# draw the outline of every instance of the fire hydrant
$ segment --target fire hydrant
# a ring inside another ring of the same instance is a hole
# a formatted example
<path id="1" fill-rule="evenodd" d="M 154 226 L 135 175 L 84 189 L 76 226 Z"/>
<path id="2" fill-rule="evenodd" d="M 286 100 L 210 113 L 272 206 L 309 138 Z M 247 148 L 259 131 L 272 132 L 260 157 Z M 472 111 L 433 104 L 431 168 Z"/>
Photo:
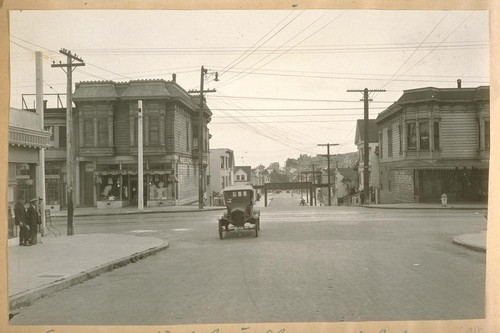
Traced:
<path id="1" fill-rule="evenodd" d="M 447 195 L 443 193 L 441 196 L 441 199 L 442 207 L 446 207 L 447 205 Z"/>

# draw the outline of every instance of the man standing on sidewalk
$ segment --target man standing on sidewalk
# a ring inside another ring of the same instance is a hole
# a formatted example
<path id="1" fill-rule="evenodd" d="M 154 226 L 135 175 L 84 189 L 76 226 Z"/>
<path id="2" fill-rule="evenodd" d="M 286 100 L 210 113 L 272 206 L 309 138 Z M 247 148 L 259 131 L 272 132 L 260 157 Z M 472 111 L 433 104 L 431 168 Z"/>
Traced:
<path id="1" fill-rule="evenodd" d="M 30 201 L 30 205 L 28 209 L 27 210 L 27 219 L 30 230 L 29 233 L 29 242 L 32 246 L 33 245 L 37 243 L 38 225 L 41 224 L 41 219 L 38 213 L 38 210 L 36 206 L 38 202 L 38 198 L 35 198 Z"/>
<path id="2" fill-rule="evenodd" d="M 27 221 L 27 216 L 26 209 L 24 205 L 24 197 L 19 196 L 18 200 L 15 206 L 15 224 L 20 226 L 19 239 L 19 246 L 29 246 L 29 229 Z"/>

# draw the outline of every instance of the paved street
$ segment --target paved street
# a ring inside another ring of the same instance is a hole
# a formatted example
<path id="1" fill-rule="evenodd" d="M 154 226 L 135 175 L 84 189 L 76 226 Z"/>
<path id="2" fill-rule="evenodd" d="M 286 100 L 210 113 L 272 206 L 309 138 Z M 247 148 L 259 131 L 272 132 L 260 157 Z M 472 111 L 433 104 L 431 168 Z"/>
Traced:
<path id="1" fill-rule="evenodd" d="M 230 235 L 221 241 L 217 236 L 217 218 L 222 212 L 160 214 L 82 217 L 75 218 L 75 233 L 130 233 L 162 238 L 171 244 L 167 250 L 34 302 L 11 320 L 11 324 L 85 324 L 108 325 L 212 323 L 247 322 L 280 322 L 465 319 L 484 318 L 485 254 L 452 244 L 455 235 L 484 231 L 486 226 L 482 211 L 466 210 L 419 210 L 371 209 L 356 207 L 300 207 L 298 195 L 283 193 L 274 197 L 269 206 L 261 209 L 261 231 L 257 239 L 252 232 Z M 64 219 L 56 218 L 53 224 L 65 234 Z"/>

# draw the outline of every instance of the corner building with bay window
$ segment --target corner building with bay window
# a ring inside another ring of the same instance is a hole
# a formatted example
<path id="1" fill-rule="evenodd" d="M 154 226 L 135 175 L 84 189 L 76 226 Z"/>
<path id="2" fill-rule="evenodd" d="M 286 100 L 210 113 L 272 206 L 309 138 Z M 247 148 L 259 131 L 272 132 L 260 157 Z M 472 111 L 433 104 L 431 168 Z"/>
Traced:
<path id="1" fill-rule="evenodd" d="M 437 88 L 431 87 L 406 90 L 398 100 L 377 116 L 376 122 L 378 126 L 379 144 L 380 203 L 419 202 L 440 203 L 441 194 L 446 194 L 449 202 L 487 202 L 490 146 L 490 107 L 489 87 L 462 88 L 460 79 L 457 88 Z"/>
<path id="2" fill-rule="evenodd" d="M 199 116 L 199 97 L 190 96 L 177 82 L 173 81 L 159 80 L 135 80 L 124 83 L 109 81 L 80 82 L 76 84 L 73 100 L 76 106 L 73 116 L 73 142 L 76 158 L 75 169 L 76 204 L 81 207 L 114 208 L 126 206 L 138 206 L 138 187 L 143 185 L 144 201 L 145 206 L 182 205 L 198 201 L 199 162 L 198 158 Z M 143 100 L 143 184 L 138 184 L 138 100 Z M 209 134 L 207 125 L 212 114 L 209 108 L 204 104 L 203 108 L 203 167 L 207 167 Z"/>

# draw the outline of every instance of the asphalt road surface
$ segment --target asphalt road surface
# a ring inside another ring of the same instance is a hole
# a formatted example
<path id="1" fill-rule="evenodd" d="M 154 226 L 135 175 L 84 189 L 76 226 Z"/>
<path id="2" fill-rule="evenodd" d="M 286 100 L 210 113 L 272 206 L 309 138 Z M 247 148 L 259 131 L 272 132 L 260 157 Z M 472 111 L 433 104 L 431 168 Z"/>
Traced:
<path id="1" fill-rule="evenodd" d="M 122 325 L 277 322 L 321 322 L 391 320 L 442 320 L 484 318 L 485 254 L 469 250 L 451 243 L 455 235 L 482 231 L 486 227 L 482 211 L 464 210 L 416 210 L 372 209 L 356 207 L 300 207 L 298 195 L 283 193 L 274 197 L 268 208 L 261 208 L 261 231 L 258 238 L 251 232 L 233 233 L 221 241 L 218 236 L 217 218 L 222 212 L 157 214 L 75 218 L 75 233 L 133 233 L 168 239 L 170 246 L 167 250 L 36 301 L 13 318 L 10 324 L 37 325 L 52 325 L 65 324 Z M 55 225 L 63 229 L 65 221 L 56 219 Z"/>

